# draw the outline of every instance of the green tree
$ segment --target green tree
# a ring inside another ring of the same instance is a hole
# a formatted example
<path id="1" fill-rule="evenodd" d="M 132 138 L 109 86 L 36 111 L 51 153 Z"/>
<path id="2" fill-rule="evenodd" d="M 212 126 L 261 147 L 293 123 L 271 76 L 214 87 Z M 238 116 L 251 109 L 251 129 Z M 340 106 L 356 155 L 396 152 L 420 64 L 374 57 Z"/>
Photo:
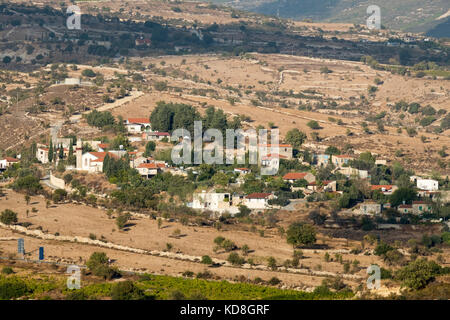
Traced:
<path id="1" fill-rule="evenodd" d="M 202 260 L 200 261 L 204 264 L 211 265 L 213 264 L 213 260 L 208 255 L 204 255 L 203 257 L 202 255 Z"/>
<path id="2" fill-rule="evenodd" d="M 86 265 L 88 268 L 94 275 L 102 277 L 105 279 L 111 279 L 119 273 L 114 269 L 109 266 L 109 259 L 106 254 L 107 253 L 101 252 L 94 252 L 90 257 L 86 263 Z"/>
<path id="3" fill-rule="evenodd" d="M 50 138 L 49 148 L 48 155 L 48 161 L 51 163 L 53 160 L 53 152 L 54 154 L 52 139 Z"/>
<path id="4" fill-rule="evenodd" d="M 272 270 L 274 271 L 277 270 L 277 263 L 275 258 L 273 257 L 269 257 L 268 260 L 268 267 Z"/>
<path id="5" fill-rule="evenodd" d="M 222 172 L 216 172 L 212 178 L 212 182 L 213 181 L 215 185 L 227 186 L 229 182 L 229 178 L 228 175 Z"/>
<path id="6" fill-rule="evenodd" d="M 286 233 L 287 237 L 287 242 L 295 247 L 301 245 L 310 245 L 316 243 L 316 232 L 313 226 L 299 222 L 297 222 L 290 225 Z"/>
<path id="7" fill-rule="evenodd" d="M 117 225 L 119 229 L 124 229 L 131 216 L 127 213 L 128 214 L 121 214 L 117 216 L 116 221 L 116 225 Z"/>
<path id="8" fill-rule="evenodd" d="M 312 120 L 308 122 L 307 125 L 309 127 L 314 130 L 320 129 L 321 128 L 318 122 L 314 120 Z"/>
<path id="9" fill-rule="evenodd" d="M 304 143 L 307 138 L 307 135 L 303 132 L 296 128 L 293 129 L 287 132 L 285 139 L 286 141 L 287 142 L 293 146 L 294 148 L 299 149 L 303 143 Z"/>
<path id="10" fill-rule="evenodd" d="M 148 141 L 146 145 L 144 155 L 145 157 L 149 157 L 151 156 L 153 151 L 155 151 L 156 147 L 156 143 L 153 141 Z"/>
<path id="11" fill-rule="evenodd" d="M 395 207 L 403 203 L 403 201 L 406 203 L 410 203 L 417 198 L 417 194 L 415 190 L 412 188 L 400 188 L 396 190 L 395 190 L 393 194 L 391 195 L 390 200 L 391 205 Z"/>
<path id="12" fill-rule="evenodd" d="M 17 213 L 9 209 L 5 209 L 1 214 L 0 217 L 0 221 L 4 224 L 9 225 L 17 223 L 18 219 L 17 218 Z"/>
<path id="13" fill-rule="evenodd" d="M 119 282 L 113 285 L 111 289 L 111 296 L 112 300 L 142 300 L 146 298 L 145 294 L 144 294 L 143 290 L 140 289 L 131 281 L 128 280 L 126 281 Z"/>
<path id="14" fill-rule="evenodd" d="M 423 258 L 409 263 L 409 264 L 396 272 L 395 277 L 400 280 L 401 280 L 404 286 L 417 290 L 425 287 L 428 283 L 432 282 L 439 273 L 441 268 L 438 264 L 433 261 L 429 261 Z"/>

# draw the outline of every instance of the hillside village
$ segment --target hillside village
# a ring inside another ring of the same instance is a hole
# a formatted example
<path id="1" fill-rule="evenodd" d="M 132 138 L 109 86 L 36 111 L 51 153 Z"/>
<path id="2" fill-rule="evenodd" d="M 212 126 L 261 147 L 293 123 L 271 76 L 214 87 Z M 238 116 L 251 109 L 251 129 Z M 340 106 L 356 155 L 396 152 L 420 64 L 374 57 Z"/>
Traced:
<path id="1" fill-rule="evenodd" d="M 36 2 L 10 0 L 0 4 L 0 225 L 0 299 L 147 300 L 382 299 L 449 299 L 450 279 L 450 104 L 449 39 L 384 27 L 374 31 L 364 24 L 366 17 L 351 18 L 361 23 L 335 23 L 294 20 L 248 12 L 217 4 L 187 1 L 77 1 L 82 11 L 82 29 L 70 29 L 65 24 L 72 1 L 43 0 Z M 66 287 L 67 267 L 80 267 L 81 288 L 73 289 Z M 380 286 L 371 287 L 367 281 L 374 269 L 379 270 Z M 432 28 L 437 21 L 422 26 Z M 444 10 L 433 5 L 435 12 Z"/>
<path id="2" fill-rule="evenodd" d="M 295 149 L 291 144 L 285 143 L 277 146 L 278 155 L 271 153 L 275 146 L 270 144 L 265 156 L 258 156 L 259 164 L 251 167 L 240 167 L 236 164 L 215 170 L 214 176 L 219 176 L 225 180 L 206 189 L 192 192 L 192 201 L 184 204 L 193 209 L 212 212 L 212 217 L 222 214 L 234 215 L 247 210 L 256 211 L 289 208 L 290 202 L 300 200 L 309 202 L 339 199 L 339 208 L 349 215 L 379 217 L 384 213 L 397 213 L 396 222 L 402 221 L 410 214 L 421 216 L 433 216 L 434 201 L 449 199 L 448 179 L 439 181 L 425 177 L 403 174 L 395 179 L 389 176 L 377 177 L 371 174 L 392 170 L 386 160 L 378 159 L 368 151 L 357 154 L 340 154 L 340 150 L 334 147 L 327 148 L 324 153 L 307 154 L 306 160 L 304 148 Z M 167 148 L 169 144 L 170 134 L 166 132 L 153 131 L 149 118 L 129 118 L 122 121 L 127 134 L 125 142 L 130 146 L 125 150 L 122 144 L 117 149 L 111 148 L 111 144 L 99 140 L 89 141 L 58 137 L 49 138 L 52 146 L 37 144 L 35 156 L 38 162 L 49 167 L 57 168 L 60 163 L 72 163 L 64 166 L 66 172 L 83 172 L 101 176 L 107 171 L 106 167 L 109 160 L 118 161 L 125 160 L 131 170 L 136 170 L 142 179 L 151 179 L 160 173 L 169 173 L 195 180 L 202 168 L 182 165 L 174 165 L 171 161 L 155 160 L 147 150 L 154 150 L 161 145 Z M 258 168 L 270 165 L 269 158 L 279 158 L 283 174 L 278 174 L 265 180 L 258 173 Z M 7 177 L 9 167 L 20 166 L 20 154 L 17 159 L 9 157 L 0 160 L 0 169 Z M 354 180 L 360 181 L 360 195 L 356 198 L 351 198 L 350 191 L 345 187 Z M 251 180 L 260 181 L 254 192 L 245 192 L 248 188 L 243 187 Z M 217 192 L 216 189 L 226 188 L 235 192 Z M 407 197 L 395 195 L 414 190 Z M 73 189 L 62 182 L 63 188 L 69 192 Z M 204 143 L 205 150 L 214 143 Z M 146 145 L 145 152 L 136 145 Z M 292 135 L 298 134 L 299 130 L 293 130 Z M 295 170 L 288 167 L 299 168 Z"/>

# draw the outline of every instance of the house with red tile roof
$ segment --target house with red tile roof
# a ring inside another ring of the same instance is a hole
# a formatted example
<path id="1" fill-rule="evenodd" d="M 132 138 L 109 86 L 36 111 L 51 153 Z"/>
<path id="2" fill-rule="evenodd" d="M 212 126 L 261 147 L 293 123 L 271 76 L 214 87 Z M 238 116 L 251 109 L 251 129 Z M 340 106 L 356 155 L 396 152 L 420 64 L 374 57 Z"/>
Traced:
<path id="1" fill-rule="evenodd" d="M 136 168 L 141 176 L 146 178 L 150 178 L 158 174 L 165 165 L 163 164 L 158 164 L 153 162 L 151 163 L 142 163 L 137 166 L 137 168 Z"/>
<path id="2" fill-rule="evenodd" d="M 418 215 L 426 213 L 431 213 L 432 211 L 432 206 L 431 204 L 426 202 L 427 201 L 413 201 L 412 204 L 412 209 L 413 213 Z"/>
<path id="3" fill-rule="evenodd" d="M 148 118 L 129 118 L 125 120 L 124 119 L 125 128 L 126 126 L 128 132 L 131 133 L 139 133 L 139 134 L 143 131 L 151 131 L 151 126 L 150 122 Z"/>
<path id="4" fill-rule="evenodd" d="M 170 140 L 170 134 L 167 132 L 161 132 L 156 131 L 152 132 L 146 132 L 142 133 L 142 139 L 145 141 L 160 141 L 165 138 L 166 138 Z"/>
<path id="5" fill-rule="evenodd" d="M 371 191 L 380 190 L 383 194 L 388 195 L 392 194 L 394 191 L 398 189 L 399 188 L 395 185 L 371 185 Z"/>
<path id="6" fill-rule="evenodd" d="M 296 182 L 295 181 L 304 179 L 305 180 L 309 183 L 313 182 L 316 180 L 314 175 L 312 173 L 308 172 L 292 172 L 288 173 L 283 176 L 283 180 L 288 182 L 292 184 Z"/>
<path id="7" fill-rule="evenodd" d="M 0 171 L 4 171 L 5 170 L 12 165 L 16 163 L 20 162 L 20 160 L 15 158 L 10 157 L 6 157 L 2 159 L 0 159 Z"/>
<path id="8" fill-rule="evenodd" d="M 271 207 L 268 202 L 270 199 L 274 199 L 276 197 L 271 193 L 252 193 L 247 195 L 244 199 L 243 204 L 246 206 L 250 209 L 267 209 Z"/>
<path id="9" fill-rule="evenodd" d="M 264 156 L 275 155 L 279 155 L 280 159 L 284 158 L 285 159 L 289 159 L 289 160 L 293 158 L 293 149 L 292 145 L 288 144 L 260 144 L 258 145 L 259 153 L 259 157 L 261 160 Z M 264 147 L 266 150 L 266 152 L 263 152 Z"/>
<path id="10" fill-rule="evenodd" d="M 77 170 L 92 172 L 92 173 L 97 172 L 103 172 L 103 163 L 105 158 L 107 154 L 112 158 L 119 159 L 128 152 L 121 150 L 123 151 L 94 152 L 89 152 L 82 154 L 81 159 L 81 168 L 77 168 Z"/>
<path id="11" fill-rule="evenodd" d="M 406 204 L 402 204 L 398 206 L 398 210 L 400 213 L 407 214 L 413 213 L 413 210 L 412 205 Z"/>

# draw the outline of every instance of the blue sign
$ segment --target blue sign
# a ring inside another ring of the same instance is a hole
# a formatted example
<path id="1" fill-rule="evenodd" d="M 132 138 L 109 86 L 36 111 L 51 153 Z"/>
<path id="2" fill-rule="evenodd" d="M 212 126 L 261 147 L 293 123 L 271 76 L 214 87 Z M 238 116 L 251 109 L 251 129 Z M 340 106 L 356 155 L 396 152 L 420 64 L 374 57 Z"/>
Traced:
<path id="1" fill-rule="evenodd" d="M 19 238 L 18 241 L 18 252 L 19 254 L 23 254 L 25 253 L 24 246 L 24 240 L 23 238 Z"/>
<path id="2" fill-rule="evenodd" d="M 44 260 L 44 247 L 39 247 L 39 260 Z"/>

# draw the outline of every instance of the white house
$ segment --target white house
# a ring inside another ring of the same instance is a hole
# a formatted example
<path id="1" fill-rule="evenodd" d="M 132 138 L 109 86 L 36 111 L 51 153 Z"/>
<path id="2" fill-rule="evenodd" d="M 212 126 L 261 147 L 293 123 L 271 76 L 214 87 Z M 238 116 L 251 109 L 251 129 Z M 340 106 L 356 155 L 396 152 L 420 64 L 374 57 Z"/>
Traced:
<path id="1" fill-rule="evenodd" d="M 270 158 L 270 155 L 278 155 L 280 159 L 281 158 L 290 160 L 293 159 L 293 149 L 292 145 L 288 144 L 260 144 L 258 145 L 259 157 L 260 159 L 266 156 Z M 265 154 L 263 154 L 263 151 L 265 147 Z"/>
<path id="2" fill-rule="evenodd" d="M 136 169 L 137 169 L 141 176 L 146 178 L 150 178 L 158 174 L 162 169 L 166 167 L 164 163 L 157 163 L 151 162 L 153 163 L 142 163 L 138 165 Z"/>
<path id="3" fill-rule="evenodd" d="M 150 122 L 148 118 L 129 118 L 124 121 L 128 132 L 131 133 L 140 133 L 143 131 L 150 131 L 151 127 Z"/>
<path id="4" fill-rule="evenodd" d="M 227 212 L 232 214 L 236 213 L 240 210 L 237 206 L 233 206 L 233 201 L 231 193 L 222 193 L 208 192 L 204 191 L 200 193 L 194 193 L 193 196 L 192 208 L 202 210 L 209 210 L 222 213 Z"/>
<path id="5" fill-rule="evenodd" d="M 77 170 L 86 171 L 93 173 L 98 172 L 103 172 L 103 163 L 105 158 L 107 154 L 113 158 L 119 159 L 126 154 L 126 151 L 110 151 L 108 152 L 90 152 L 84 153 L 81 157 L 81 166 L 79 169 L 77 166 Z"/>
<path id="6" fill-rule="evenodd" d="M 422 179 L 420 178 L 416 180 L 417 185 L 417 189 L 418 188 L 422 190 L 433 191 L 437 191 L 439 188 L 439 182 L 435 180 L 429 179 Z"/>
<path id="7" fill-rule="evenodd" d="M 275 197 L 273 194 L 269 193 L 251 193 L 245 197 L 244 202 L 243 204 L 249 208 L 250 209 L 269 209 L 270 207 L 269 203 L 268 202 L 269 200 L 274 198 Z"/>
<path id="8" fill-rule="evenodd" d="M 15 163 L 17 163 L 21 160 L 15 158 L 9 157 L 5 157 L 4 159 L 0 159 L 0 171 L 3 171 L 7 169 L 7 168 Z"/>
<path id="9" fill-rule="evenodd" d="M 353 176 L 357 176 L 362 179 L 365 179 L 369 177 L 368 171 L 366 170 L 359 170 L 355 168 L 348 167 L 344 167 L 338 170 L 338 171 L 344 175 L 348 177 Z"/>
<path id="10" fill-rule="evenodd" d="M 154 131 L 156 132 L 144 132 L 142 135 L 142 139 L 148 141 L 160 141 L 165 138 L 169 139 L 170 141 L 170 134 L 167 132 L 158 132 Z"/>
<path id="11" fill-rule="evenodd" d="M 38 146 L 37 149 L 36 154 L 36 158 L 43 164 L 45 164 L 49 162 L 48 159 L 49 148 L 45 146 Z"/>

